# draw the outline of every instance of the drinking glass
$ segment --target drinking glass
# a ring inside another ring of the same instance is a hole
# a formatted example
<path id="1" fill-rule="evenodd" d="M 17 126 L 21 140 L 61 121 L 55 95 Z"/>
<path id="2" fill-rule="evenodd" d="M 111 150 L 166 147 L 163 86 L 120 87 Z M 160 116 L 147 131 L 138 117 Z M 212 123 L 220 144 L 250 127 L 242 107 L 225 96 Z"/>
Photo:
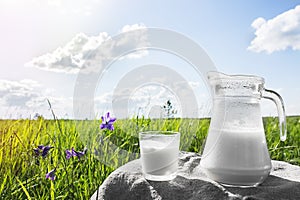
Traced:
<path id="1" fill-rule="evenodd" d="M 177 172 L 178 168 L 178 161 L 180 138 L 180 132 L 164 131 L 148 131 L 146 132 L 140 132 L 139 137 L 141 156 L 142 170 L 145 178 L 149 180 L 156 181 L 167 181 L 172 179 L 176 177 Z"/>

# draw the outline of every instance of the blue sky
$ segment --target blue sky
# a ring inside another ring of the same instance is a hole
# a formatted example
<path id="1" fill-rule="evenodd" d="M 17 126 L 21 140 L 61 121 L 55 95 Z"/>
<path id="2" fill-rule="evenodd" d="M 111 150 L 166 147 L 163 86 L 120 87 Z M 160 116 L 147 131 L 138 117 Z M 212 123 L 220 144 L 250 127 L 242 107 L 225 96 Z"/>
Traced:
<path id="1" fill-rule="evenodd" d="M 126 0 L 122 1 L 86 0 L 50 0 L 46 1 L 30 0 L 25 1 L 11 0 L 0 0 L 0 51 L 1 55 L 0 64 L 1 68 L 0 79 L 0 118 L 30 117 L 37 112 L 50 117 L 45 98 L 49 98 L 59 117 L 73 117 L 73 94 L 77 76 L 76 69 L 72 70 L 72 65 L 68 66 L 67 60 L 59 69 L 53 65 L 52 58 L 68 54 L 72 44 L 81 45 L 76 39 L 89 41 L 89 46 L 99 44 L 108 38 L 123 32 L 126 28 L 131 29 L 138 27 L 154 27 L 172 30 L 182 34 L 192 39 L 202 47 L 213 61 L 218 70 L 230 74 L 251 74 L 264 77 L 266 82 L 266 88 L 272 89 L 280 93 L 285 101 L 287 114 L 291 115 L 300 114 L 300 90 L 299 81 L 300 67 L 300 6 L 300 1 L 292 0 L 261 0 L 243 1 L 239 0 L 218 1 L 214 0 L 184 1 L 175 0 L 151 1 Z M 122 77 L 136 66 L 141 64 L 147 59 L 157 62 L 164 59 L 163 64 L 178 65 L 177 69 L 189 81 L 196 84 L 194 88 L 198 100 L 206 99 L 200 95 L 205 92 L 201 81 L 187 65 L 183 71 L 179 66 L 180 60 L 160 52 L 150 52 L 151 59 L 141 56 L 135 59 L 129 59 L 119 60 L 110 70 L 102 80 L 100 89 L 96 92 L 95 97 L 100 103 L 95 112 L 100 114 L 106 109 L 110 109 L 109 104 L 111 95 L 109 93 Z M 265 115 L 276 114 L 276 109 L 272 102 L 262 101 L 262 108 Z M 165 90 L 166 99 L 159 95 L 155 98 L 166 100 L 169 94 Z M 139 91 L 131 96 L 145 95 Z M 42 62 L 48 63 L 43 67 Z M 135 105 L 133 100 L 130 105 Z M 124 67 L 120 70 L 119 65 Z"/>

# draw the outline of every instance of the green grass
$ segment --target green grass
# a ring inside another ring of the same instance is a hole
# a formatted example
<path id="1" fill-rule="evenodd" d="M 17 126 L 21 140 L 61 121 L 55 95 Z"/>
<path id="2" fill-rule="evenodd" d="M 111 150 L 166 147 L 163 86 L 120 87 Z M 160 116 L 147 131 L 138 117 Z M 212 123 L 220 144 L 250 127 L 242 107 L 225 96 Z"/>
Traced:
<path id="1" fill-rule="evenodd" d="M 96 190 L 110 173 L 117 168 L 130 160 L 138 157 L 139 150 L 138 137 L 137 139 L 138 132 L 146 130 L 169 130 L 181 132 L 181 142 L 180 149 L 186 151 L 201 152 L 208 129 L 209 125 L 209 119 L 178 119 L 162 120 L 138 119 L 116 120 L 114 131 L 101 131 L 99 128 L 100 121 L 52 120 L 45 120 L 41 118 L 37 120 L 0 120 L 0 199 L 88 199 Z M 272 159 L 287 161 L 293 164 L 300 165 L 300 117 L 288 117 L 288 136 L 286 142 L 280 142 L 279 137 L 279 130 L 277 118 L 264 118 L 264 123 L 270 155 Z M 89 149 L 83 159 L 72 158 L 68 161 L 65 157 L 65 150 L 72 147 L 81 151 L 85 146 Z M 41 144 L 54 146 L 45 159 L 35 157 L 32 149 Z M 45 174 L 56 167 L 57 170 L 55 182 L 45 178 Z"/>

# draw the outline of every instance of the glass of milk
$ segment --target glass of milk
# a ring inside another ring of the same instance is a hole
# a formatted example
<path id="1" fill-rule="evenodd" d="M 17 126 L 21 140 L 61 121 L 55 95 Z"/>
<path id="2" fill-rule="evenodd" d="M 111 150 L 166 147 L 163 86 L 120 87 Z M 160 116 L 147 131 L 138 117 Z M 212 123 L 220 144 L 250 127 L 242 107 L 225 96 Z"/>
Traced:
<path id="1" fill-rule="evenodd" d="M 142 132 L 139 134 L 139 138 L 141 155 L 141 159 L 142 169 L 144 176 L 147 180 L 158 181 L 167 181 L 172 179 L 176 177 L 178 166 L 178 161 L 180 138 L 180 132 L 162 131 L 148 131 L 146 132 Z"/>

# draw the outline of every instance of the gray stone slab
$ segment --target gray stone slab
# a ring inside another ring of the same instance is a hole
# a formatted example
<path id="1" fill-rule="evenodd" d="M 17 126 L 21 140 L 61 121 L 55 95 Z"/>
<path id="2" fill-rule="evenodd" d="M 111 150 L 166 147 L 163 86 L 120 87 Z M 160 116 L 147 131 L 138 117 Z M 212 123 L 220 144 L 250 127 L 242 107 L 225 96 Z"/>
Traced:
<path id="1" fill-rule="evenodd" d="M 200 155 L 193 153 L 181 152 L 179 160 L 179 171 L 177 177 L 170 181 L 158 182 L 145 180 L 142 174 L 140 160 L 135 160 L 128 163 L 114 171 L 103 183 L 90 199 L 95 200 L 168 200 L 197 200 L 201 199 L 210 200 L 228 199 L 232 200 L 236 199 L 249 200 L 273 199 L 292 200 L 300 200 L 300 167 L 289 164 L 285 162 L 277 161 L 272 161 L 273 168 L 270 175 L 265 181 L 265 182 L 257 187 L 247 188 L 229 187 L 225 187 L 207 178 L 199 166 L 198 166 L 201 158 Z"/>

